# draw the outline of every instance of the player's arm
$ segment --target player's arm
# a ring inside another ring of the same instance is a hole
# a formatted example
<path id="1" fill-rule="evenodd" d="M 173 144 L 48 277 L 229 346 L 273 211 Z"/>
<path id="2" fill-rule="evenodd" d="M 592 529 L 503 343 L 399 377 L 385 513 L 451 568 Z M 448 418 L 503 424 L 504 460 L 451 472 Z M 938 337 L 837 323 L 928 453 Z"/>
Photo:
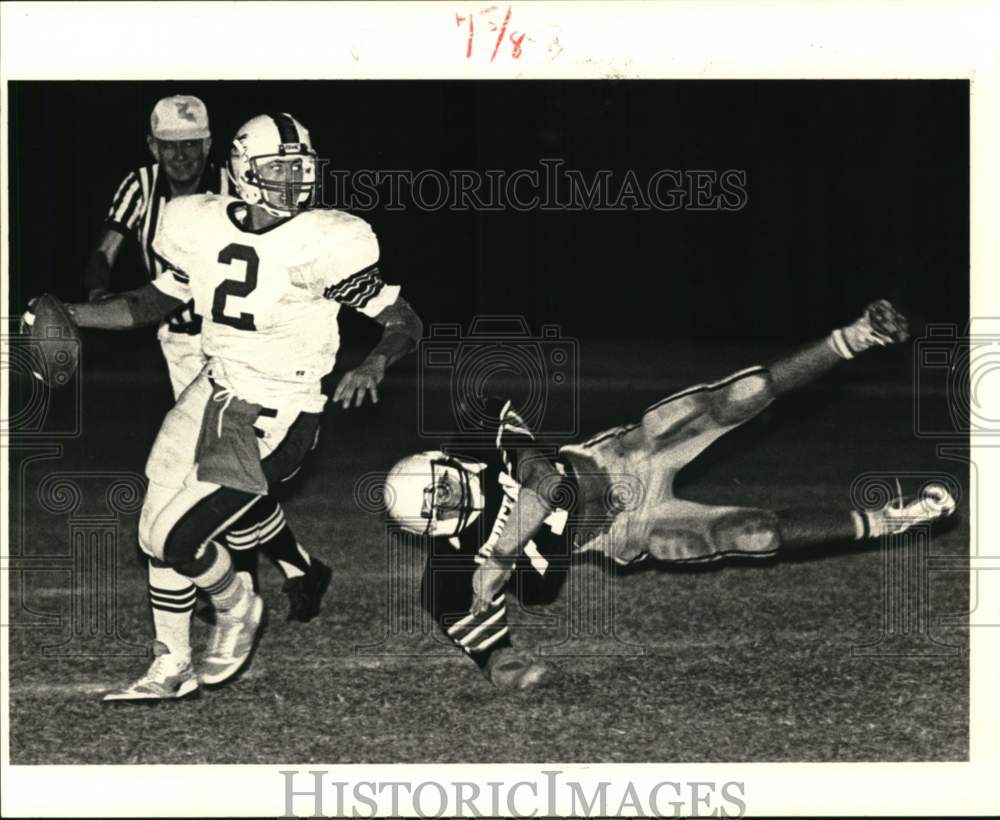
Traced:
<path id="1" fill-rule="evenodd" d="M 562 477 L 550 459 L 536 450 L 523 449 L 518 452 L 518 479 L 520 486 L 518 497 L 511 510 L 507 525 L 503 530 L 490 556 L 476 571 L 473 577 L 473 599 L 471 611 L 477 613 L 486 610 L 510 577 L 518 557 L 556 507 L 555 500 Z"/>
<path id="2" fill-rule="evenodd" d="M 372 318 L 384 327 L 381 339 L 359 366 L 345 374 L 339 382 L 332 398 L 333 403 L 339 402 L 343 408 L 348 408 L 353 401 L 355 407 L 360 406 L 366 395 L 370 395 L 373 403 L 378 403 L 377 387 L 384 378 L 385 370 L 415 348 L 423 333 L 423 323 L 414 310 L 401 296 L 397 296 L 394 302 L 383 309 Z"/>
<path id="3" fill-rule="evenodd" d="M 111 330 L 125 330 L 157 323 L 174 310 L 186 302 L 162 291 L 151 283 L 137 289 L 123 293 L 101 301 L 67 305 L 68 310 L 78 327 Z"/>

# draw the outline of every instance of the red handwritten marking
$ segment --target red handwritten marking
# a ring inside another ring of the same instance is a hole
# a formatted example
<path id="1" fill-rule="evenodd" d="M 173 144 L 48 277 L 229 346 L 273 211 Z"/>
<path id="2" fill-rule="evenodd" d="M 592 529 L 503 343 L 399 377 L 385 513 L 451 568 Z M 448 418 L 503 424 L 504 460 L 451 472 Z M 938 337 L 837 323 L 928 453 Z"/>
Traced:
<path id="1" fill-rule="evenodd" d="M 502 27 L 490 59 L 491 64 L 493 62 L 503 41 L 507 26 L 510 19 L 512 10 L 510 6 L 508 7 Z"/>
<path id="2" fill-rule="evenodd" d="M 486 30 L 490 32 L 499 32 L 490 57 L 490 63 L 494 62 L 507 36 L 512 46 L 511 59 L 519 59 L 523 53 L 525 41 L 533 43 L 534 39 L 523 33 L 511 29 L 508 36 L 508 30 L 512 15 L 512 6 L 508 5 L 502 24 L 498 26 L 495 20 L 486 18 Z M 466 49 L 466 58 L 471 59 L 473 54 L 475 29 L 474 22 L 475 16 L 488 15 L 499 10 L 498 6 L 493 5 L 482 8 L 479 12 L 464 15 L 455 13 L 456 26 L 461 27 L 468 20 L 468 29 Z"/>
<path id="3" fill-rule="evenodd" d="M 460 27 L 465 20 L 468 19 L 469 29 L 467 40 L 467 50 L 466 57 L 471 59 L 474 34 L 474 23 L 472 15 L 467 18 L 456 14 L 455 17 L 456 21 L 456 25 Z"/>
<path id="4" fill-rule="evenodd" d="M 522 53 L 522 44 L 527 34 L 522 33 L 518 38 L 514 36 L 518 33 L 515 31 L 511 31 L 510 40 L 514 46 L 512 54 L 512 59 L 519 59 Z"/>

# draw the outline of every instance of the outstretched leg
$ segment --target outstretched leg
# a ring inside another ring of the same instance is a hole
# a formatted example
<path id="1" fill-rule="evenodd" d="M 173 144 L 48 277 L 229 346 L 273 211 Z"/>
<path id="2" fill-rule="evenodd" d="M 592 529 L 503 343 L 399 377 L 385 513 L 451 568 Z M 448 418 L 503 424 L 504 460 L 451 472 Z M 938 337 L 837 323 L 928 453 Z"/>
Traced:
<path id="1" fill-rule="evenodd" d="M 901 499 L 891 502 L 879 510 L 856 511 L 818 508 L 777 511 L 749 508 L 707 506 L 679 499 L 671 499 L 659 507 L 648 535 L 648 552 L 654 559 L 674 563 L 701 563 L 717 561 L 731 555 L 761 557 L 772 557 L 786 552 L 807 550 L 822 545 L 870 539 L 901 533 L 915 525 L 932 523 L 948 517 L 954 512 L 956 504 L 948 489 L 939 484 L 928 484 L 916 497 L 905 502 Z"/>
<path id="2" fill-rule="evenodd" d="M 923 488 L 918 495 L 907 502 L 900 498 L 891 502 L 881 509 L 862 511 L 853 510 L 803 509 L 779 511 L 777 515 L 782 550 L 797 551 L 833 542 L 870 539 L 902 533 L 914 525 L 930 523 L 947 518 L 954 513 L 957 504 L 946 487 L 939 484 L 929 484 Z"/>
<path id="3" fill-rule="evenodd" d="M 781 395 L 813 381 L 846 359 L 852 359 L 858 354 L 872 347 L 905 341 L 909 338 L 907 321 L 887 300 L 879 300 L 868 306 L 862 317 L 849 326 L 835 330 L 826 338 L 811 344 L 771 364 L 767 369 L 770 373 L 772 389 L 775 395 Z"/>

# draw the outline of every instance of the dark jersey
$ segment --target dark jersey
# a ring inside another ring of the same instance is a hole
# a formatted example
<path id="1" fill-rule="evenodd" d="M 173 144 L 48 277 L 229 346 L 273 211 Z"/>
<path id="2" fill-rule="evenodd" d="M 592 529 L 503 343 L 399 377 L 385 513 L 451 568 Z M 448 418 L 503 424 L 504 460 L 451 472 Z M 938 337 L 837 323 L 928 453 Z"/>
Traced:
<path id="1" fill-rule="evenodd" d="M 444 449 L 449 455 L 483 465 L 478 477 L 484 496 L 483 512 L 456 536 L 435 538 L 434 553 L 442 557 L 458 552 L 464 555 L 475 554 L 478 564 L 490 555 L 506 527 L 517 525 L 511 519 L 511 513 L 520 489 L 519 472 L 520 462 L 525 456 L 543 454 L 555 461 L 557 453 L 553 448 L 539 447 L 530 429 L 508 400 L 488 399 L 482 413 L 482 432 L 489 434 L 489 444 L 449 444 Z M 569 555 L 564 533 L 568 512 L 556 509 L 524 547 L 524 558 L 542 575 L 552 559 Z"/>
<path id="2" fill-rule="evenodd" d="M 484 668 L 495 651 L 511 646 L 506 591 L 501 591 L 484 611 L 471 614 L 474 572 L 492 552 L 505 528 L 518 525 L 512 518 L 512 511 L 520 490 L 519 469 L 522 459 L 544 453 L 552 458 L 556 452 L 540 448 L 527 425 L 507 400 L 491 400 L 479 415 L 483 420 L 479 431 L 481 443 L 473 446 L 455 443 L 444 448 L 448 454 L 478 468 L 478 476 L 483 495 L 483 511 L 456 536 L 433 538 L 422 585 L 423 603 L 448 638 Z M 522 604 L 543 604 L 554 599 L 567 575 L 569 552 L 565 511 L 555 510 L 525 545 L 511 580 L 511 587 Z"/>

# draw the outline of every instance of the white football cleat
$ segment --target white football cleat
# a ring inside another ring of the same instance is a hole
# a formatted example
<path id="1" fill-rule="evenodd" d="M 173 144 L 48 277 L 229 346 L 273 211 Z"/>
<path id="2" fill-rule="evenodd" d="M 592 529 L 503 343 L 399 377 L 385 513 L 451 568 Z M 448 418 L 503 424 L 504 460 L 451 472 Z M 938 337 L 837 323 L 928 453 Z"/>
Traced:
<path id="1" fill-rule="evenodd" d="M 866 517 L 869 529 L 869 536 L 874 538 L 901 533 L 916 525 L 950 517 L 956 509 L 956 502 L 946 487 L 940 484 L 928 484 L 921 491 L 919 496 L 905 503 L 901 497 L 889 503 L 880 510 L 866 512 Z"/>
<path id="2" fill-rule="evenodd" d="M 200 666 L 199 677 L 203 685 L 218 686 L 228 681 L 243 669 L 251 658 L 261 631 L 264 609 L 263 599 L 252 590 L 242 579 L 237 579 L 244 589 L 244 597 L 232 610 L 216 611 L 209 646 Z"/>
<path id="3" fill-rule="evenodd" d="M 193 670 L 190 656 L 185 657 L 171 654 L 167 646 L 159 641 L 153 641 L 154 659 L 144 676 L 125 688 L 108 692 L 103 698 L 103 702 L 143 702 L 184 699 L 198 694 L 198 679 Z"/>
<path id="4" fill-rule="evenodd" d="M 840 356 L 848 360 L 871 347 L 895 344 L 907 341 L 910 337 L 907 318 L 886 300 L 882 299 L 869 304 L 860 318 L 849 326 L 833 331 L 833 345 Z"/>
<path id="5" fill-rule="evenodd" d="M 905 316 L 901 313 L 887 300 L 882 299 L 869 304 L 866 308 L 861 321 L 866 323 L 876 343 L 881 345 L 905 342 L 910 338 L 908 322 Z"/>

